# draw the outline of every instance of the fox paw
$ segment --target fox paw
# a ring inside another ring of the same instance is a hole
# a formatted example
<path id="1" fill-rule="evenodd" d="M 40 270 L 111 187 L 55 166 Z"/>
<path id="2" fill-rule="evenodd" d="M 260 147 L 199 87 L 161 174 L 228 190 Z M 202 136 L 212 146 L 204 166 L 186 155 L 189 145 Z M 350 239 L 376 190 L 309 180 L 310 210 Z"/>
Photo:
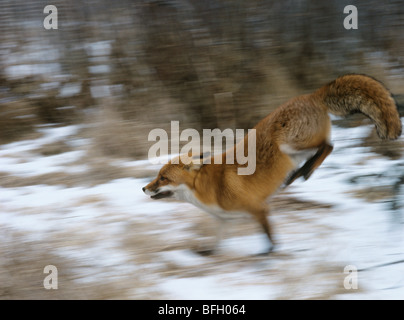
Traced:
<path id="1" fill-rule="evenodd" d="M 200 247 L 193 249 L 194 252 L 202 256 L 210 256 L 214 254 L 215 253 L 215 249 L 213 248 L 207 248 Z"/>

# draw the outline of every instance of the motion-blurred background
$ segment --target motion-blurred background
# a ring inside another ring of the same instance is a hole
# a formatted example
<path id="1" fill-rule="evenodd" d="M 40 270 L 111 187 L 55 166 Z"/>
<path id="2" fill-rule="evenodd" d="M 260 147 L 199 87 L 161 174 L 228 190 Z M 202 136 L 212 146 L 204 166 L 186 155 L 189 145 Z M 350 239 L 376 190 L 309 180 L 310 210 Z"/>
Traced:
<path id="1" fill-rule="evenodd" d="M 96 0 L 52 1 L 58 10 L 58 30 L 45 30 L 43 21 L 47 15 L 42 12 L 48 1 L 4 1 L 0 5 L 1 120 L 0 137 L 1 141 L 10 141 L 31 130 L 37 123 L 74 123 L 94 119 L 100 113 L 108 128 L 114 130 L 115 121 L 122 121 L 121 126 L 114 135 L 101 129 L 97 142 L 102 150 L 120 155 L 137 157 L 146 155 L 148 130 L 159 126 L 167 129 L 171 119 L 179 120 L 182 128 L 251 128 L 259 119 L 288 98 L 313 90 L 340 75 L 353 72 L 369 74 L 386 83 L 393 93 L 401 94 L 404 86 L 404 18 L 404 10 L 401 1 L 382 2 L 378 1 L 265 1 L 156 0 L 118 1 Z M 349 4 L 355 4 L 358 9 L 358 30 L 346 30 L 342 24 L 346 16 L 342 10 Z"/>
<path id="2" fill-rule="evenodd" d="M 333 1 L 151 0 L 74 0 L 70 1 L 18 0 L 1 0 L 0 5 L 0 143 L 8 164 L 26 163 L 28 156 L 54 157 L 72 152 L 78 147 L 89 151 L 74 164 L 86 165 L 88 170 L 39 174 L 19 175 L 0 167 L 0 186 L 23 196 L 30 192 L 27 187 L 41 185 L 75 187 L 86 185 L 92 187 L 115 179 L 128 177 L 151 178 L 156 170 L 126 166 L 125 170 L 104 160 L 112 158 L 135 160 L 146 159 L 149 146 L 148 133 L 155 128 L 169 129 L 171 120 L 180 121 L 181 129 L 249 128 L 276 107 L 291 97 L 310 92 L 344 73 L 364 73 L 381 80 L 396 96 L 400 109 L 404 90 L 404 9 L 402 1 Z M 0 227 L 4 237 L 2 248 L 3 261 L 0 277 L 0 298 L 77 298 L 74 285 L 70 285 L 70 291 L 59 291 L 50 295 L 42 289 L 43 271 L 53 248 L 85 245 L 86 241 L 78 236 L 71 238 L 67 232 L 46 240 L 50 247 L 37 245 L 38 238 L 27 240 L 26 232 L 16 229 L 4 213 Z M 155 279 L 140 279 L 142 290 L 134 292 L 126 279 L 125 291 L 120 284 L 110 284 L 106 293 L 86 288 L 79 297 L 92 298 L 165 298 L 151 284 Z M 383 187 L 362 190 L 362 197 L 392 201 L 390 208 L 402 210 L 397 197 L 403 182 L 402 165 L 398 164 L 392 177 Z M 23 153 L 13 144 L 41 138 L 41 130 L 64 127 L 75 128 L 68 139 L 35 145 L 34 152 L 24 143 Z M 402 159 L 402 142 L 394 145 L 380 143 L 370 134 L 362 144 L 388 159 Z M 36 207 L 0 204 L 2 211 L 12 215 L 13 210 L 25 217 L 55 211 L 54 204 L 42 205 L 40 196 Z M 355 5 L 358 10 L 358 30 L 346 30 L 342 24 L 346 16 L 343 12 L 345 5 Z M 134 221 L 128 234 L 129 257 L 150 253 L 150 249 L 137 251 L 144 242 L 134 243 L 129 233 L 138 227 L 138 235 L 147 225 Z M 58 29 L 46 30 L 42 24 L 47 14 L 42 11 L 48 3 L 58 8 Z M 91 195 L 75 205 L 103 206 L 102 196 Z M 338 125 L 350 127 L 370 123 L 360 117 L 354 117 L 350 122 L 342 121 Z M 78 276 L 65 271 L 65 287 Z M 178 275 L 180 270 L 167 267 L 168 275 Z M 88 257 L 80 260 L 81 265 L 91 264 Z M 314 297 L 335 297 L 327 292 Z M 154 242 L 147 236 L 145 242 L 152 246 Z M 153 248 L 152 253 L 168 251 Z M 30 261 L 31 269 L 26 269 L 26 261 Z M 299 294 L 291 297 L 313 297 Z"/>

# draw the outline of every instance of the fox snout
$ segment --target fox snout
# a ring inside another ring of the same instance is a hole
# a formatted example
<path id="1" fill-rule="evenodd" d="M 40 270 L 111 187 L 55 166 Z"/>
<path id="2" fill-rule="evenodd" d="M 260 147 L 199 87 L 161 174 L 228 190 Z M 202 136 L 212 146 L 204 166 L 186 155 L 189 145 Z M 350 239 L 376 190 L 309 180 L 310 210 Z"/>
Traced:
<path id="1" fill-rule="evenodd" d="M 142 190 L 145 194 L 150 195 L 154 195 L 152 194 L 158 193 L 158 188 L 153 188 L 153 186 L 150 182 L 149 184 L 143 187 Z"/>
<path id="2" fill-rule="evenodd" d="M 153 200 L 160 199 L 170 197 L 173 195 L 173 192 L 169 190 L 161 190 L 161 188 L 153 188 L 153 184 L 151 187 L 150 184 L 142 188 L 142 191 L 146 194 L 150 196 Z"/>

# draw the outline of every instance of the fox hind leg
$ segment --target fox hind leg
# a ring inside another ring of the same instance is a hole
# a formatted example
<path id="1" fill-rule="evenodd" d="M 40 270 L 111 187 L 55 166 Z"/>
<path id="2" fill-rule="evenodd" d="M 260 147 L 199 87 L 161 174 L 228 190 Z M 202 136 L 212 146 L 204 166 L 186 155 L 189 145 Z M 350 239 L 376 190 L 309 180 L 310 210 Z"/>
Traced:
<path id="1" fill-rule="evenodd" d="M 286 186 L 290 185 L 293 182 L 299 177 L 303 176 L 307 181 L 314 171 L 316 169 L 320 166 L 325 159 L 333 150 L 333 146 L 327 142 L 323 142 L 319 147 L 317 152 L 309 159 L 307 161 L 302 167 L 297 170 L 286 180 L 285 185 Z"/>

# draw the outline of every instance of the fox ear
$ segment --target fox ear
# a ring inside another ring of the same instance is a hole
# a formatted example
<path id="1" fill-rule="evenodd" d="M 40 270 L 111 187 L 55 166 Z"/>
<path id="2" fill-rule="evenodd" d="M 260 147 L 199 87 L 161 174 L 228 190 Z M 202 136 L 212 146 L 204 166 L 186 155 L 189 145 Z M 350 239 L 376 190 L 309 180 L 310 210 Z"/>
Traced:
<path id="1" fill-rule="evenodd" d="M 211 156 L 210 152 L 207 152 L 199 154 L 192 156 L 193 161 L 194 160 L 196 160 L 197 163 L 201 163 L 203 164 L 210 163 L 209 159 L 210 161 Z"/>
<path id="2" fill-rule="evenodd" d="M 210 152 L 207 152 L 199 154 L 192 156 L 189 152 L 188 156 L 192 159 L 190 163 L 185 165 L 184 167 L 187 171 L 198 170 L 205 164 L 210 163 Z"/>
<path id="3" fill-rule="evenodd" d="M 184 166 L 185 170 L 190 171 L 199 170 L 203 165 L 203 163 L 202 162 L 198 163 L 191 162 L 190 164 Z"/>
<path id="4" fill-rule="evenodd" d="M 210 156 L 210 152 L 208 150 L 207 152 L 198 154 L 194 156 L 192 156 L 192 159 L 205 159 Z"/>

